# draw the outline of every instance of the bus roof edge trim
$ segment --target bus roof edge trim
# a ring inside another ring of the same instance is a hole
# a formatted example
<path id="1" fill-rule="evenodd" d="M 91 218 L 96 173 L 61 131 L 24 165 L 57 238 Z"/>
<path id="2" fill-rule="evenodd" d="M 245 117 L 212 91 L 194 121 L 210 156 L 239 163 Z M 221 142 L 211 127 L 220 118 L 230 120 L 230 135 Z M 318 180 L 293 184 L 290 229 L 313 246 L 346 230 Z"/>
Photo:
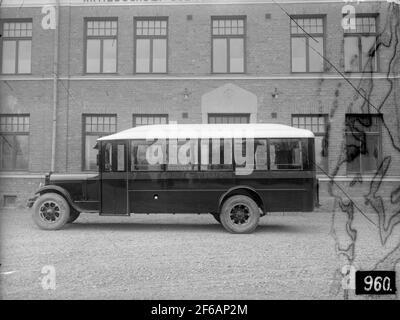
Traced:
<path id="1" fill-rule="evenodd" d="M 314 134 L 310 130 L 295 128 L 290 126 L 279 124 L 262 124 L 259 123 L 255 124 L 176 124 L 150 125 L 135 127 L 110 135 L 99 138 L 98 141 L 121 140 L 146 139 L 146 140 L 163 139 L 180 139 L 235 138 L 313 138 Z"/>

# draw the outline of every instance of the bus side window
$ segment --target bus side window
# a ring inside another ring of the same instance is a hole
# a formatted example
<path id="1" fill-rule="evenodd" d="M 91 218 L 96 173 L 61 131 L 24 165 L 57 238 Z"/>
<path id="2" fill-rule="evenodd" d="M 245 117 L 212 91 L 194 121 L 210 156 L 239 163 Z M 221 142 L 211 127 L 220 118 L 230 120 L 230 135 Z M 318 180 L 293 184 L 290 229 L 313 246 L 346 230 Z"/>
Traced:
<path id="1" fill-rule="evenodd" d="M 201 155 L 201 170 L 204 171 L 210 170 L 227 171 L 233 170 L 233 143 L 231 138 L 214 138 L 212 139 L 201 139 L 200 151 Z"/>
<path id="2" fill-rule="evenodd" d="M 198 139 L 178 139 L 180 140 L 173 139 L 169 139 L 168 144 L 168 158 L 167 171 L 196 171 L 198 168 Z"/>
<path id="3" fill-rule="evenodd" d="M 166 140 L 161 139 L 159 140 L 135 140 L 131 141 L 131 171 L 163 171 L 166 161 Z"/>
<path id="4" fill-rule="evenodd" d="M 255 139 L 255 160 L 256 170 L 268 170 L 267 159 L 267 140 L 265 139 Z"/>
<path id="5" fill-rule="evenodd" d="M 117 147 L 117 171 L 125 171 L 125 144 L 118 144 Z"/>
<path id="6" fill-rule="evenodd" d="M 302 156 L 303 169 L 304 169 L 308 170 L 313 168 L 313 166 L 311 162 L 310 164 L 310 160 L 313 160 L 309 158 L 309 144 L 314 142 L 313 141 L 312 139 L 303 139 L 301 140 L 301 144 L 302 152 L 301 150 Z"/>
<path id="7" fill-rule="evenodd" d="M 301 143 L 299 140 L 291 139 L 270 139 L 270 164 L 271 170 L 297 170 L 302 169 L 302 158 Z"/>
<path id="8" fill-rule="evenodd" d="M 148 162 L 146 158 L 147 145 L 137 145 L 135 161 L 136 163 L 136 169 L 138 170 L 147 171 L 149 168 Z"/>
<path id="9" fill-rule="evenodd" d="M 249 171 L 246 173 L 241 174 L 250 174 L 254 169 L 254 165 L 255 161 L 254 157 L 255 153 L 254 146 L 255 148 L 255 142 L 253 138 L 234 138 L 234 155 L 235 169 L 238 173 L 238 169 L 244 172 Z"/>
<path id="10" fill-rule="evenodd" d="M 106 143 L 106 144 L 104 148 L 104 170 L 105 172 L 109 172 L 112 171 L 112 145 L 110 142 Z"/>

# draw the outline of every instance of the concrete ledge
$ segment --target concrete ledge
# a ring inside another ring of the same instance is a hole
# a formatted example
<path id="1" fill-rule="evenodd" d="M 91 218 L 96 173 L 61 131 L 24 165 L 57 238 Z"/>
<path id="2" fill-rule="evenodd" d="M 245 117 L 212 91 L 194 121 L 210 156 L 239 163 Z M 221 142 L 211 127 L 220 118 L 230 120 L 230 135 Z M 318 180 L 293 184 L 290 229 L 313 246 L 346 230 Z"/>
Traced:
<path id="1" fill-rule="evenodd" d="M 0 173 L 0 179 L 10 178 L 13 179 L 43 179 L 45 178 L 45 174 L 35 174 L 23 173 L 19 174 L 13 173 Z"/>

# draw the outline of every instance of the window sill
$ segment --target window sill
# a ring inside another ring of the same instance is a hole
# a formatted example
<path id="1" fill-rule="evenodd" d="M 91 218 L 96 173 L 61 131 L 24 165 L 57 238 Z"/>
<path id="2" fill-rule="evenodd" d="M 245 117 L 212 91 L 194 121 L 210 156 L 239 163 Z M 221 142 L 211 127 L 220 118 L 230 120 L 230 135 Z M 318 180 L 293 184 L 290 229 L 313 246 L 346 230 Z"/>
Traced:
<path id="1" fill-rule="evenodd" d="M 32 75 L 32 73 L 0 73 L 0 76 L 28 76 Z"/>
<path id="2" fill-rule="evenodd" d="M 328 182 L 332 180 L 332 177 L 334 181 L 347 182 L 351 182 L 356 178 L 361 178 L 362 183 L 363 182 L 370 182 L 374 180 L 376 175 L 372 174 L 351 175 L 340 176 L 330 177 L 325 176 L 327 175 L 322 175 L 317 173 L 317 179 L 320 181 L 324 181 Z M 389 181 L 398 182 L 400 181 L 400 176 L 387 176 L 382 179 L 382 181 L 391 182 Z"/>
<path id="3" fill-rule="evenodd" d="M 151 72 L 147 72 L 139 73 L 141 72 L 137 72 L 133 73 L 134 77 L 135 75 L 140 76 L 144 76 L 149 75 L 147 76 L 158 75 L 169 75 L 169 73 L 167 72 L 155 72 L 149 73 Z"/>
<path id="4" fill-rule="evenodd" d="M 104 76 L 108 75 L 112 76 L 121 75 L 117 72 L 113 72 L 115 73 L 84 73 L 81 75 L 86 76 Z"/>
<path id="5" fill-rule="evenodd" d="M 231 75 L 245 75 L 248 73 L 244 72 L 220 72 L 222 73 L 217 72 L 213 72 L 209 74 L 212 75 L 222 75 L 226 76 Z"/>
<path id="6" fill-rule="evenodd" d="M 41 173 L 32 173 L 28 171 L 0 171 L 0 178 L 4 179 L 7 178 L 16 179 L 20 178 L 37 179 L 43 179 L 45 178 L 45 174 Z"/>
<path id="7" fill-rule="evenodd" d="M 344 74 L 349 76 L 353 75 L 358 76 L 368 74 L 385 74 L 385 72 L 375 71 L 372 72 L 368 71 L 363 72 L 359 71 L 343 71 Z"/>
<path id="8" fill-rule="evenodd" d="M 299 72 L 291 71 L 290 74 L 294 75 L 311 74 L 315 75 L 316 74 L 335 74 L 336 72 L 323 71 L 317 72 L 318 71 L 314 72 L 309 71 Z"/>

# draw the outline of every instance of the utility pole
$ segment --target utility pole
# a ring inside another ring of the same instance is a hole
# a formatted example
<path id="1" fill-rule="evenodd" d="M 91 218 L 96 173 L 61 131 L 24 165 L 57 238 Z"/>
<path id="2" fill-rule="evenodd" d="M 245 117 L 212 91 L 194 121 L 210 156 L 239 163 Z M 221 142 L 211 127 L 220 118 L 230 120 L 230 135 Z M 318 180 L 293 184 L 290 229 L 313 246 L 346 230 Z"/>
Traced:
<path id="1" fill-rule="evenodd" d="M 52 127 L 52 139 L 51 160 L 51 172 L 55 171 L 56 146 L 57 121 L 57 116 L 58 94 L 58 66 L 59 44 L 59 19 L 60 1 L 56 0 L 56 17 L 54 37 L 54 46 L 53 51 L 54 55 L 53 60 L 53 104 Z"/>

